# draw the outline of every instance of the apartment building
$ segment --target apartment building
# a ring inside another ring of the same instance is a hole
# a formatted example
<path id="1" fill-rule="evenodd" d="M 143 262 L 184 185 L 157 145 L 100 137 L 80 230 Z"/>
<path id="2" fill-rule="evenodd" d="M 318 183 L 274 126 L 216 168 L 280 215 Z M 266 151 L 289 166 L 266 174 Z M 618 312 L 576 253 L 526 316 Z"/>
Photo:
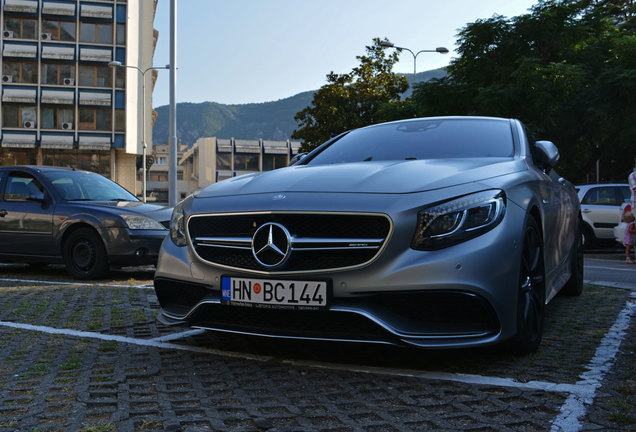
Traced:
<path id="1" fill-rule="evenodd" d="M 157 71 L 143 75 L 138 71 L 151 67 L 158 34 L 152 27 L 158 0 L 1 0 L 0 27 L 2 35 L 0 42 L 2 79 L 0 83 L 0 165 L 24 164 L 65 166 L 97 172 L 116 181 L 138 195 L 141 191 L 141 182 L 137 180 L 137 157 L 142 154 L 142 130 L 150 149 L 152 138 L 152 91 Z M 120 67 L 108 66 L 113 61 L 120 62 Z"/>
<path id="2" fill-rule="evenodd" d="M 293 141 L 247 140 L 241 140 L 232 138 L 224 139 L 213 137 L 205 137 L 197 140 L 189 149 L 184 146 L 179 147 L 177 157 L 177 178 L 178 200 L 185 198 L 189 194 L 216 182 L 239 175 L 256 172 L 267 171 L 287 166 L 291 158 L 297 154 L 301 143 Z M 154 146 L 153 156 L 154 162 L 148 172 L 148 201 L 168 202 L 168 144 Z"/>

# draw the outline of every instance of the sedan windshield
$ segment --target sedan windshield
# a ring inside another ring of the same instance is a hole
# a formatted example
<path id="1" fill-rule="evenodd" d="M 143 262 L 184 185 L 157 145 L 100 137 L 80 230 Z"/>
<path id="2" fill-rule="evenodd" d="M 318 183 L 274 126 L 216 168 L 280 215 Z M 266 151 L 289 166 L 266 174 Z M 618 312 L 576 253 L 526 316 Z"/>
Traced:
<path id="1" fill-rule="evenodd" d="M 43 174 L 50 180 L 57 192 L 61 195 L 64 200 L 71 201 L 139 201 L 136 197 L 120 186 L 116 183 L 98 174 L 86 172 L 72 171 L 66 171 L 44 172 Z"/>
<path id="2" fill-rule="evenodd" d="M 397 122 L 382 124 L 352 131 L 324 149 L 309 161 L 307 165 L 371 161 L 462 158 L 511 157 L 514 151 L 511 127 L 509 121 L 494 119 L 427 119 Z"/>

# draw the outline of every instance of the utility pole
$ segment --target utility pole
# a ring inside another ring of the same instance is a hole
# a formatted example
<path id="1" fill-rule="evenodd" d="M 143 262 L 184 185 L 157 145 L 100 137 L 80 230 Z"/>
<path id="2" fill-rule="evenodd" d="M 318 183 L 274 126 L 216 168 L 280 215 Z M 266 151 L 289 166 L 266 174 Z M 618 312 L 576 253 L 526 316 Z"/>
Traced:
<path id="1" fill-rule="evenodd" d="M 177 148 L 178 144 L 177 135 L 176 106 L 176 82 L 177 60 L 176 52 L 177 46 L 177 0 L 170 0 L 170 75 L 169 106 L 169 171 L 169 182 L 168 186 L 169 196 L 169 206 L 173 207 L 176 206 L 178 193 L 177 184 Z"/>

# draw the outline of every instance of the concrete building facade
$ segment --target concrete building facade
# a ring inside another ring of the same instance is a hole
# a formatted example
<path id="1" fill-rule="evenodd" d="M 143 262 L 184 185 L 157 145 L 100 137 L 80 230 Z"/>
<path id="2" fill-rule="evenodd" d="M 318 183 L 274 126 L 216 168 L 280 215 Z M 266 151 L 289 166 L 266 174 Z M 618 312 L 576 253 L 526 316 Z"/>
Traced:
<path id="1" fill-rule="evenodd" d="M 142 154 L 142 121 L 145 122 L 146 141 L 150 148 L 152 137 L 152 89 L 157 74 L 146 74 L 145 91 L 141 73 L 131 67 L 109 67 L 109 62 L 115 61 L 144 70 L 151 67 L 158 33 L 153 28 L 157 0 L 0 0 L 2 7 L 0 14 L 0 43 L 2 80 L 0 84 L 0 165 L 24 164 L 65 166 L 97 172 L 116 181 L 134 193 L 141 194 L 141 182 L 137 180 L 137 157 Z M 141 101 L 143 92 L 147 99 Z"/>
<path id="2" fill-rule="evenodd" d="M 177 180 L 178 194 L 178 200 L 184 199 L 186 195 L 218 181 L 244 174 L 271 170 L 287 166 L 291 158 L 297 154 L 301 143 L 293 141 L 247 140 L 241 140 L 232 138 L 224 139 L 213 137 L 201 137 L 188 149 L 181 147 L 178 152 Z M 149 180 L 148 184 L 149 200 L 167 201 L 168 187 L 168 168 L 167 164 L 168 150 L 168 144 L 155 145 L 154 152 L 155 161 L 149 171 Z"/>

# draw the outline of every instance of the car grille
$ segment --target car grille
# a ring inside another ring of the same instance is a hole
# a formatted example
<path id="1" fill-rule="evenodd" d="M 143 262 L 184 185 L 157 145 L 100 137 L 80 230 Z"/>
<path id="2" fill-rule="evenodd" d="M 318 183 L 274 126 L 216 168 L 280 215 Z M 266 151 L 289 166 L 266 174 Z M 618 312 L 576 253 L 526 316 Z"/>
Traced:
<path id="1" fill-rule="evenodd" d="M 317 271 L 352 267 L 366 264 L 376 258 L 382 249 L 391 231 L 391 221 L 386 215 L 375 214 L 323 213 L 257 213 L 197 215 L 190 218 L 188 224 L 188 233 L 198 257 L 204 261 L 223 266 L 242 270 L 263 271 L 274 270 L 265 266 L 256 259 L 252 250 L 252 239 L 256 231 L 265 224 L 270 223 L 278 224 L 287 230 L 291 238 L 288 258 L 274 271 L 281 272 Z"/>

